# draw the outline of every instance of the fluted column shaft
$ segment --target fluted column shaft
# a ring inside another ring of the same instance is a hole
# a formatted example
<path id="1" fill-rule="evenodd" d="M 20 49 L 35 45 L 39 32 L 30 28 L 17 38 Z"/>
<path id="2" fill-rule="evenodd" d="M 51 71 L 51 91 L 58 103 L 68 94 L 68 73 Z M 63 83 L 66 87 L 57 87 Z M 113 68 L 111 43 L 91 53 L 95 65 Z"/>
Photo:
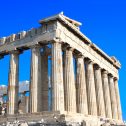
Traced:
<path id="1" fill-rule="evenodd" d="M 70 47 L 70 49 L 66 49 L 64 55 L 65 60 L 64 77 L 64 86 L 65 102 L 65 110 L 71 112 L 76 112 L 76 97 L 75 82 L 74 74 L 73 59 L 73 51 Z"/>
<path id="2" fill-rule="evenodd" d="M 46 51 L 46 48 L 43 48 L 43 51 L 41 55 L 41 65 L 42 69 L 41 67 L 42 73 L 41 79 L 42 85 L 42 90 L 40 95 L 42 95 L 42 100 L 41 98 L 42 104 L 42 111 L 48 111 L 48 106 L 49 108 L 48 103 L 49 99 L 48 98 L 48 55 Z"/>
<path id="3" fill-rule="evenodd" d="M 32 47 L 31 52 L 32 53 L 31 56 L 31 75 L 30 90 L 30 112 L 32 113 L 41 111 L 41 99 L 42 101 L 41 92 L 42 87 L 41 80 L 41 60 L 40 47 L 38 46 L 34 46 L 36 47 Z"/>
<path id="4" fill-rule="evenodd" d="M 9 77 L 8 92 L 8 105 L 7 109 L 8 107 L 7 113 L 10 114 L 14 114 L 18 113 L 18 95 L 19 81 L 18 83 L 19 79 L 19 52 L 12 52 L 10 55 L 10 64 Z"/>
<path id="5" fill-rule="evenodd" d="M 118 85 L 118 80 L 116 78 L 114 81 L 115 89 L 115 91 L 117 103 L 117 107 L 118 119 L 121 120 L 122 120 L 122 111 L 121 106 L 120 97 Z"/>
<path id="6" fill-rule="evenodd" d="M 76 96 L 77 100 L 77 112 L 80 113 L 87 115 L 88 113 L 87 98 L 86 84 L 85 75 L 85 70 L 84 61 L 84 57 L 80 56 L 78 57 L 77 58 L 77 74 L 76 89 L 76 94 L 77 98 Z"/>
<path id="7" fill-rule="evenodd" d="M 117 109 L 117 105 L 115 92 L 114 81 L 113 77 L 110 75 L 109 76 L 109 81 L 110 95 L 111 102 L 112 112 L 112 118 L 114 119 L 118 119 Z"/>
<path id="8" fill-rule="evenodd" d="M 109 85 L 108 80 L 108 75 L 107 71 L 103 71 L 102 73 L 103 87 L 104 97 L 105 109 L 106 117 L 108 118 L 112 118 L 111 104 L 110 97 Z"/>
<path id="9" fill-rule="evenodd" d="M 63 79 L 63 71 L 62 52 L 61 44 L 59 43 L 54 42 L 53 44 L 52 42 L 52 110 L 55 111 L 64 111 L 64 94 Z"/>
<path id="10" fill-rule="evenodd" d="M 25 108 L 27 114 L 29 111 L 29 97 L 26 97 L 25 100 L 25 104 L 26 102 L 25 106 L 26 110 Z"/>
<path id="11" fill-rule="evenodd" d="M 94 77 L 93 62 L 90 60 L 88 60 L 86 64 L 86 68 L 87 78 L 87 90 L 88 104 L 88 114 L 91 115 L 97 115 L 97 107 L 96 100 L 95 85 Z"/>
<path id="12" fill-rule="evenodd" d="M 104 103 L 103 90 L 102 82 L 101 71 L 100 67 L 97 65 L 94 66 L 95 80 L 96 94 L 97 106 L 98 116 L 102 116 L 105 117 L 105 107 Z"/>

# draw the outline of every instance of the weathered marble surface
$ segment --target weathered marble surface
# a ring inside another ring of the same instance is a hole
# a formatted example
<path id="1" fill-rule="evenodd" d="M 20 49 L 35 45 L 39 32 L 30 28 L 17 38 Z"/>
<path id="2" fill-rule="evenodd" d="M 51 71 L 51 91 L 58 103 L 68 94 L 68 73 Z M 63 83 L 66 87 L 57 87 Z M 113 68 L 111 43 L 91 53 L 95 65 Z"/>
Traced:
<path id="1" fill-rule="evenodd" d="M 115 120 L 108 119 L 99 117 L 91 116 L 85 116 L 82 114 L 78 114 L 74 115 L 71 113 L 61 114 L 58 112 L 44 112 L 42 113 L 26 114 L 19 115 L 7 116 L 1 117 L 0 115 L 0 125 L 5 126 L 21 126 L 19 125 L 26 126 L 111 126 L 109 125 L 118 126 L 125 126 L 123 122 L 121 121 L 116 122 Z"/>
<path id="2" fill-rule="evenodd" d="M 18 70 L 19 54 L 14 53 L 20 51 L 24 51 L 31 48 L 31 60 L 30 93 L 30 113 L 35 113 L 40 112 L 44 110 L 48 111 L 48 74 L 48 53 L 46 58 L 42 55 L 42 51 L 45 47 L 49 47 L 50 49 L 49 55 L 51 60 L 51 64 L 50 68 L 51 74 L 50 73 L 51 81 L 51 89 L 52 93 L 51 110 L 54 111 L 60 111 L 63 115 L 65 111 L 73 113 L 71 116 L 66 115 L 65 121 L 71 122 L 75 119 L 77 125 L 78 119 L 82 121 L 78 122 L 86 121 L 86 125 L 93 125 L 92 122 L 94 119 L 94 125 L 99 125 L 99 116 L 103 118 L 108 118 L 115 119 L 117 122 L 122 119 L 121 110 L 121 106 L 117 81 L 114 81 L 119 79 L 118 70 L 121 66 L 118 60 L 114 57 L 110 57 L 88 39 L 85 35 L 80 32 L 79 27 L 81 23 L 67 17 L 60 13 L 60 14 L 41 20 L 39 23 L 43 25 L 36 29 L 34 28 L 26 32 L 25 31 L 0 39 L 0 58 L 2 58 L 6 55 L 11 54 L 10 62 L 9 85 L 8 94 L 9 98 L 8 105 L 8 114 L 18 114 L 17 104 L 18 102 L 17 96 L 18 92 Z M 81 54 L 82 57 L 76 58 L 77 54 Z M 83 116 L 78 116 L 77 117 L 78 113 L 83 113 Z M 28 116 L 22 115 L 28 119 Z M 38 115 L 37 119 L 42 116 Z M 112 77 L 108 76 L 112 74 Z M 88 115 L 89 117 L 85 120 Z M 75 63 L 77 60 L 77 64 Z M 96 64 L 98 67 L 97 69 Z"/>
<path id="3" fill-rule="evenodd" d="M 18 112 L 18 91 L 19 87 L 18 83 L 19 79 L 19 52 L 12 52 L 10 55 L 10 66 L 9 77 L 8 92 L 8 104 L 7 102 L 8 106 L 7 111 L 9 114 L 14 114 Z"/>

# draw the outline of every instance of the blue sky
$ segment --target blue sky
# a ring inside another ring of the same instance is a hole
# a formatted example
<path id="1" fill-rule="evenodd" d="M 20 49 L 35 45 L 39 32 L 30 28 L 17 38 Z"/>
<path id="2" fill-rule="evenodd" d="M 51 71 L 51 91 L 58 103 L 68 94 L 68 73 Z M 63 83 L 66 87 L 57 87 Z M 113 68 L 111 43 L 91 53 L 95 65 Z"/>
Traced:
<path id="1" fill-rule="evenodd" d="M 122 66 L 121 70 L 119 71 L 120 75 L 119 85 L 122 105 L 123 115 L 123 117 L 126 121 L 126 92 L 125 94 L 126 86 L 126 1 L 124 0 L 103 0 L 105 1 L 99 0 L 92 0 L 88 1 L 82 0 L 43 0 L 45 1 L 39 0 L 5 0 L 1 0 L 0 3 L 0 37 L 9 35 L 13 33 L 16 33 L 23 30 L 27 30 L 33 27 L 38 27 L 39 25 L 37 21 L 48 16 L 50 16 L 58 13 L 62 11 L 64 11 L 65 15 L 82 22 L 81 31 L 109 55 L 111 56 L 115 55 L 120 62 L 121 62 Z M 29 59 L 30 55 L 29 51 L 27 51 L 20 56 L 20 81 L 29 79 L 29 63 L 30 63 Z M 4 59 L 0 60 L 0 84 L 7 84 L 8 77 L 9 57 L 10 56 L 6 56 Z"/>

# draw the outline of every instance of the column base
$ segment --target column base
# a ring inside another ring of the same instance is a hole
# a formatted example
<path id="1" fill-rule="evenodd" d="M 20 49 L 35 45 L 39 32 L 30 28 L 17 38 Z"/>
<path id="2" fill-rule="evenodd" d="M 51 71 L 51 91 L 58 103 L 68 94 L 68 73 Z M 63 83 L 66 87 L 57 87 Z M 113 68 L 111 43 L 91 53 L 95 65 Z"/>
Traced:
<path id="1" fill-rule="evenodd" d="M 55 112 L 51 112 L 43 111 L 45 112 L 38 113 L 34 113 L 20 114 L 12 115 L 0 116 L 0 125 L 5 126 L 11 123 L 13 126 L 17 126 L 17 124 L 22 124 L 24 126 L 42 126 L 40 125 L 47 126 L 65 126 L 91 126 L 89 125 L 96 126 L 106 126 L 111 125 L 120 126 L 125 124 L 122 121 L 114 120 L 106 118 L 101 117 L 97 117 L 89 115 L 85 115 L 77 113 L 65 112 L 67 111 L 61 112 L 59 111 Z"/>

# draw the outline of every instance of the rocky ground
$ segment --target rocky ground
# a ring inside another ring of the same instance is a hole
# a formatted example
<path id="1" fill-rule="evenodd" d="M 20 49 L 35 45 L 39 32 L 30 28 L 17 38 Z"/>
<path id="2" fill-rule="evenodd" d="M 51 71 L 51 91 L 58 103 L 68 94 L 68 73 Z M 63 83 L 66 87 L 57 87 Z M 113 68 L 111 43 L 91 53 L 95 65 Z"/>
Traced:
<path id="1" fill-rule="evenodd" d="M 0 126 L 126 126 L 121 120 L 121 122 L 116 120 L 112 120 L 104 118 L 88 116 L 86 116 L 78 114 L 61 114 L 58 112 L 42 112 L 42 113 L 26 114 L 12 115 L 0 116 Z"/>

